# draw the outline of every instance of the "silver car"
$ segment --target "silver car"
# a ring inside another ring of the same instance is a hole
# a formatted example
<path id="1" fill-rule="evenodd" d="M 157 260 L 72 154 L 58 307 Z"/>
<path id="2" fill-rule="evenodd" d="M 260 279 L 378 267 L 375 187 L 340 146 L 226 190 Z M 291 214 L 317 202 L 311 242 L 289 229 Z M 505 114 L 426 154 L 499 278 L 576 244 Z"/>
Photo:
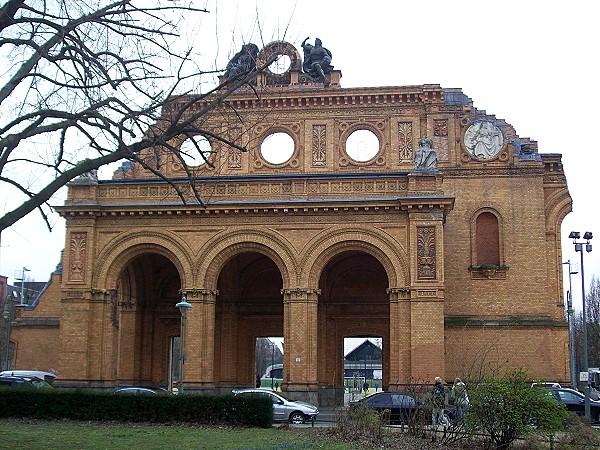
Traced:
<path id="1" fill-rule="evenodd" d="M 317 407 L 308 403 L 290 400 L 278 393 L 267 389 L 255 388 L 257 389 L 245 389 L 232 391 L 234 395 L 265 395 L 270 397 L 272 401 L 275 421 L 288 421 L 293 424 L 301 424 L 315 419 L 319 412 Z"/>

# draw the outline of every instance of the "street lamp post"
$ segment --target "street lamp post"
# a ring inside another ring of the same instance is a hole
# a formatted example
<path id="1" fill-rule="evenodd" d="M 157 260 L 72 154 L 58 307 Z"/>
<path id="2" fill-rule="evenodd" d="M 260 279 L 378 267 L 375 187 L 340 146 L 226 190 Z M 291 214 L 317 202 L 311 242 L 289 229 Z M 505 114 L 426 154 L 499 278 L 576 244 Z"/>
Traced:
<path id="1" fill-rule="evenodd" d="M 573 239 L 573 243 L 575 247 L 575 251 L 580 253 L 581 268 L 580 266 L 581 276 L 582 302 L 583 339 L 583 348 L 584 370 L 587 374 L 587 379 L 585 387 L 585 416 L 587 420 L 590 420 L 590 381 L 589 376 L 588 353 L 587 330 L 587 313 L 586 308 L 585 285 L 584 269 L 583 246 L 584 242 L 577 242 L 580 237 L 580 232 L 573 231 L 569 234 L 569 238 Z M 583 237 L 585 241 L 585 249 L 588 253 L 592 251 L 592 246 L 589 241 L 593 238 L 592 232 L 586 231 Z"/>
<path id="2" fill-rule="evenodd" d="M 180 355 L 180 382 L 178 388 L 178 393 L 183 394 L 184 388 L 184 374 L 185 352 L 185 325 L 187 312 L 192 306 L 187 300 L 185 296 L 183 296 L 180 302 L 175 305 L 179 310 L 181 314 L 181 318 Z"/>
<path id="3" fill-rule="evenodd" d="M 4 370 L 10 370 L 10 349 L 11 327 L 11 314 L 10 301 L 7 297 L 5 304 L 3 312 L 3 317 L 7 322 L 6 340 L 6 344 L 5 361 Z"/>
<path id="4" fill-rule="evenodd" d="M 271 390 L 274 390 L 274 368 L 275 362 L 274 364 L 275 357 L 274 359 L 275 349 L 275 344 L 274 342 L 270 342 L 272 343 L 272 356 L 271 375 Z"/>
<path id="5" fill-rule="evenodd" d="M 578 273 L 577 271 L 572 269 L 571 261 L 563 262 L 563 264 L 568 264 L 569 276 L 569 290 L 567 294 L 567 314 L 569 337 L 570 368 L 570 376 L 571 388 L 576 390 L 577 388 L 576 370 L 575 363 L 576 358 L 575 351 L 575 342 L 573 322 L 573 315 L 574 311 L 572 301 L 572 289 L 571 276 Z"/>

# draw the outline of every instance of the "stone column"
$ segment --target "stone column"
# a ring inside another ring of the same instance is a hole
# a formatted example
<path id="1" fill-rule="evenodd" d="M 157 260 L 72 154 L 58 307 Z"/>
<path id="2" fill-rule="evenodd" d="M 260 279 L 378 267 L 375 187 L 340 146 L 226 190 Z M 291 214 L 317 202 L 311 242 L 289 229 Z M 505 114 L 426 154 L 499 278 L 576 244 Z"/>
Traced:
<path id="1" fill-rule="evenodd" d="M 320 290 L 305 288 L 281 289 L 284 296 L 284 368 L 283 389 L 293 394 L 293 397 L 317 404 L 318 400 L 317 387 L 317 303 Z"/>
<path id="2" fill-rule="evenodd" d="M 389 296 L 390 304 L 390 324 L 389 355 L 390 355 L 388 380 L 389 390 L 402 390 L 408 382 L 410 384 L 411 372 L 411 313 L 410 292 L 410 288 L 389 288 L 387 292 Z M 385 389 L 385 380 L 383 380 Z"/>
<path id="3" fill-rule="evenodd" d="M 184 387 L 186 392 L 214 390 L 214 357 L 215 313 L 216 299 L 218 294 L 218 290 L 198 289 L 183 289 L 182 294 L 186 296 L 187 300 L 192 306 L 187 312 L 184 343 L 185 349 Z"/>

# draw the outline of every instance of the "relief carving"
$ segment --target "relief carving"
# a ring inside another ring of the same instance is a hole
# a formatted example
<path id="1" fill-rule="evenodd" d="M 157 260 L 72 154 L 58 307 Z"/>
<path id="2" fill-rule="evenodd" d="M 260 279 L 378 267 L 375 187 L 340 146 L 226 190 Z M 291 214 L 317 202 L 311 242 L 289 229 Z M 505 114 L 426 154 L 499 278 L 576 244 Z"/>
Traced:
<path id="1" fill-rule="evenodd" d="M 229 147 L 228 151 L 227 164 L 229 168 L 237 169 L 241 168 L 241 153 L 239 150 L 232 147 Z M 238 145 L 240 145 L 241 128 L 237 127 L 228 130 L 229 137 L 228 137 L 230 141 Z"/>
<path id="2" fill-rule="evenodd" d="M 432 227 L 417 227 L 417 279 L 436 279 L 436 252 L 435 227 L 431 226 Z"/>
<path id="3" fill-rule="evenodd" d="M 70 245 L 69 270 L 69 281 L 85 281 L 85 270 L 86 266 L 85 262 L 86 252 L 86 243 L 87 233 L 83 232 L 78 233 L 71 233 Z"/>
<path id="4" fill-rule="evenodd" d="M 412 122 L 399 122 L 398 125 L 398 132 L 399 154 L 399 158 L 400 162 L 413 162 L 413 145 L 412 126 Z"/>
<path id="5" fill-rule="evenodd" d="M 314 125 L 312 135 L 312 166 L 326 166 L 326 125 Z"/>
<path id="6" fill-rule="evenodd" d="M 449 145 L 448 142 L 448 119 L 434 119 L 434 134 L 433 138 L 434 146 L 436 150 L 439 160 L 448 160 L 449 151 L 448 150 Z"/>

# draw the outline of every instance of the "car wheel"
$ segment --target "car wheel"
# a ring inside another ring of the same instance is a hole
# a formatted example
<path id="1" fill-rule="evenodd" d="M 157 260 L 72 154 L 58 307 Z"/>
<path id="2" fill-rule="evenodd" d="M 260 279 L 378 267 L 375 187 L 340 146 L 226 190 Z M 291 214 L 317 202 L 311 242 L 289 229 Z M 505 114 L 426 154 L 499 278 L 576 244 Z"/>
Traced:
<path id="1" fill-rule="evenodd" d="M 294 412 L 290 414 L 289 418 L 289 422 L 293 424 L 302 424 L 305 422 L 305 418 L 303 414 L 300 412 Z"/>

